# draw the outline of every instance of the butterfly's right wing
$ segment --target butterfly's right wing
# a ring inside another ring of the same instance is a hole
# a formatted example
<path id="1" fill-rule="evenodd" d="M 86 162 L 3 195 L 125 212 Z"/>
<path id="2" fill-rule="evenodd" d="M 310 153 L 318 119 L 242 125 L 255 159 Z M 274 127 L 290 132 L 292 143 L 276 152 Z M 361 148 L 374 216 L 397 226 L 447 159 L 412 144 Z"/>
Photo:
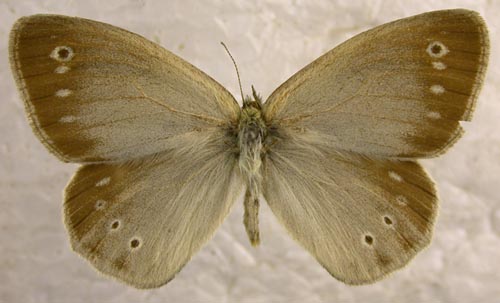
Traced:
<path id="1" fill-rule="evenodd" d="M 177 147 L 181 138 L 207 129 L 224 128 L 237 122 L 239 106 L 229 92 L 208 76 L 193 66 L 159 46 L 138 35 L 110 25 L 86 19 L 55 15 L 35 15 L 19 19 L 11 30 L 9 47 L 11 67 L 24 101 L 29 120 L 36 135 L 46 147 L 63 161 L 80 163 L 114 161 L 140 157 Z"/>
<path id="2" fill-rule="evenodd" d="M 447 10 L 427 13 L 385 24 L 354 37 L 325 54 L 290 78 L 271 95 L 264 106 L 264 115 L 271 129 L 266 144 L 267 152 L 263 167 L 263 193 L 272 211 L 295 239 L 303 246 L 335 277 L 349 284 L 370 283 L 403 266 L 430 242 L 437 209 L 437 199 L 433 183 L 417 162 L 395 160 L 401 158 L 433 157 L 443 152 L 459 138 L 462 130 L 458 121 L 470 119 L 484 76 L 488 58 L 488 38 L 485 23 L 477 13 L 464 10 Z"/>
<path id="3" fill-rule="evenodd" d="M 272 93 L 264 105 L 265 118 L 272 127 L 294 129 L 310 134 L 309 139 L 322 142 L 336 149 L 383 157 L 416 158 L 437 156 L 445 151 L 463 134 L 459 121 L 470 120 L 482 83 L 488 61 L 489 46 L 486 25 L 476 12 L 458 9 L 431 12 L 399 20 L 379 26 L 356 36 L 331 50 L 297 73 Z"/>
<path id="4" fill-rule="evenodd" d="M 394 161 L 382 159 L 372 159 L 356 154 L 336 151 L 302 141 L 296 135 L 291 138 L 284 138 L 274 142 L 263 163 L 263 193 L 272 211 L 294 239 L 314 256 L 332 276 L 348 284 L 361 284 L 372 283 L 406 264 L 422 249 L 430 243 L 434 223 L 437 212 L 437 198 L 433 183 L 419 164 L 412 161 Z"/>

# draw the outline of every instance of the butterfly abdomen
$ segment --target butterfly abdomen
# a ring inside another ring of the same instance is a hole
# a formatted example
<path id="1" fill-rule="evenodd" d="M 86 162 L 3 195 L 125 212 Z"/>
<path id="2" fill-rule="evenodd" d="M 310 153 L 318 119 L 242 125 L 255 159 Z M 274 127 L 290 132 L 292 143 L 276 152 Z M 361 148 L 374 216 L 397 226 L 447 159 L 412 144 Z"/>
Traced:
<path id="1" fill-rule="evenodd" d="M 263 142 L 267 134 L 267 129 L 261 113 L 261 108 L 259 100 L 255 101 L 245 99 L 240 115 L 238 131 L 239 161 L 239 168 L 247 187 L 244 204 L 245 211 L 244 218 L 244 223 L 251 243 L 255 246 L 259 244 L 258 216 L 259 198 L 261 191 L 261 166 L 262 162 L 261 157 Z"/>

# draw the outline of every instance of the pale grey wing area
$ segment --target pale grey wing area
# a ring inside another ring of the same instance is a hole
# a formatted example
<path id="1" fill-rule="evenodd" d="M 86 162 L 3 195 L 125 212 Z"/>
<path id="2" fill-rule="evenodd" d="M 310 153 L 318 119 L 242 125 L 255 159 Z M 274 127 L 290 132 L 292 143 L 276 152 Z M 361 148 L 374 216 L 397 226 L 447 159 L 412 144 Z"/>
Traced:
<path id="1" fill-rule="evenodd" d="M 277 128 L 292 128 L 310 134 L 310 138 L 325 142 L 337 149 L 384 157 L 431 157 L 443 153 L 462 135 L 462 129 L 458 121 L 470 120 L 487 66 L 489 49 L 487 29 L 481 17 L 475 12 L 460 9 L 431 12 L 385 24 L 356 36 L 328 52 L 290 78 L 271 95 L 265 104 L 265 116 L 268 123 Z"/>
<path id="2" fill-rule="evenodd" d="M 225 127 L 236 123 L 240 107 L 230 94 L 214 80 L 190 64 L 159 46 L 138 35 L 110 25 L 86 19 L 54 15 L 35 15 L 19 19 L 12 29 L 9 48 L 12 69 L 23 98 L 28 116 L 35 133 L 45 146 L 62 160 L 68 162 L 95 162 L 123 160 L 145 156 L 177 146 L 179 137 L 206 129 Z"/>
<path id="3" fill-rule="evenodd" d="M 109 163 L 84 165 L 77 172 L 65 190 L 64 209 L 65 223 L 70 235 L 72 248 L 90 262 L 99 271 L 138 288 L 149 288 L 158 287 L 170 281 L 174 276 L 211 237 L 228 213 L 242 188 L 242 183 L 236 172 L 237 155 L 228 149 L 224 141 L 226 135 L 217 132 L 197 137 L 195 149 L 174 150 L 115 164 Z"/>
<path id="4" fill-rule="evenodd" d="M 437 210 L 437 199 L 433 183 L 419 164 L 411 161 L 372 159 L 356 154 L 333 150 L 327 147 L 314 146 L 299 139 L 297 134 L 291 137 L 275 142 L 264 161 L 263 178 L 263 194 L 273 212 L 295 240 L 312 254 L 332 276 L 348 284 L 364 284 L 374 282 L 389 273 L 404 266 L 422 249 L 430 243 Z"/>

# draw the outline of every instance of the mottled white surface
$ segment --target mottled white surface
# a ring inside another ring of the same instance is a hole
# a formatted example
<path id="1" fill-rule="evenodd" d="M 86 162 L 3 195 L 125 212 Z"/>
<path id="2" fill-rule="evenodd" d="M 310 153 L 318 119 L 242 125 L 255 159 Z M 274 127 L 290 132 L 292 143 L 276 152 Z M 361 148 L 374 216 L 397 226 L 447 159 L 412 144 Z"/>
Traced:
<path id="1" fill-rule="evenodd" d="M 0 302 L 327 302 L 499 302 L 500 298 L 500 200 L 498 192 L 500 184 L 500 81 L 499 50 L 500 1 L 357 1 L 353 0 L 315 1 L 247 1 L 127 1 L 38 1 L 0 0 L 0 201 Z M 21 16 L 39 13 L 56 13 L 84 17 L 106 22 L 131 30 L 157 42 L 202 69 L 230 90 L 235 96 L 239 96 L 235 74 L 231 61 L 218 42 L 225 41 L 240 66 L 244 92 L 249 94 L 251 83 L 266 97 L 280 84 L 299 69 L 329 49 L 355 34 L 388 21 L 432 10 L 457 7 L 475 9 L 485 18 L 490 30 L 491 48 L 490 64 L 485 83 L 473 121 L 465 125 L 467 133 L 452 150 L 441 158 L 423 161 L 438 185 L 441 198 L 440 212 L 432 244 L 404 269 L 373 285 L 356 287 L 346 286 L 332 278 L 308 253 L 292 241 L 265 205 L 261 211 L 262 245 L 256 249 L 249 245 L 242 223 L 242 202 L 238 200 L 231 214 L 214 237 L 171 282 L 162 288 L 146 291 L 135 290 L 99 274 L 84 260 L 71 251 L 62 221 L 61 192 L 77 166 L 61 163 L 42 146 L 30 129 L 8 65 L 8 34 L 14 21 Z"/>

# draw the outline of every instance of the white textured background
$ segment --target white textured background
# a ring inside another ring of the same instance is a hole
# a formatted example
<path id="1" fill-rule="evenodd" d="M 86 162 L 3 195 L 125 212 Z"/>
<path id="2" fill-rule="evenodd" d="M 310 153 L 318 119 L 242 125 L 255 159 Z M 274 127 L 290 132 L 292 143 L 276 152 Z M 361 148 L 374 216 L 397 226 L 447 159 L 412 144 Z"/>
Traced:
<path id="1" fill-rule="evenodd" d="M 135 1 L 75 0 L 13 1 L 0 0 L 0 302 L 303 302 L 500 302 L 500 201 L 498 192 L 500 184 L 500 75 L 498 49 L 500 42 L 498 38 L 500 1 L 318 1 L 262 1 L 258 5 L 245 0 L 229 1 Z M 85 17 L 117 25 L 152 39 L 202 69 L 239 97 L 237 82 L 231 61 L 218 42 L 225 41 L 239 64 L 245 93 L 249 93 L 251 83 L 266 97 L 281 83 L 309 62 L 344 40 L 371 27 L 396 19 L 432 10 L 463 7 L 479 11 L 489 26 L 492 49 L 487 77 L 473 121 L 465 126 L 467 133 L 452 150 L 442 157 L 423 162 L 437 183 L 442 200 L 433 243 L 404 269 L 373 285 L 351 288 L 335 280 L 304 250 L 291 240 L 265 205 L 261 212 L 262 245 L 256 250 L 249 245 L 242 223 L 242 203 L 238 200 L 231 214 L 210 243 L 203 248 L 172 282 L 157 290 L 139 291 L 102 276 L 70 249 L 61 216 L 61 192 L 77 166 L 61 163 L 38 142 L 28 125 L 8 64 L 8 34 L 14 21 L 21 16 L 39 13 L 56 13 Z"/>

